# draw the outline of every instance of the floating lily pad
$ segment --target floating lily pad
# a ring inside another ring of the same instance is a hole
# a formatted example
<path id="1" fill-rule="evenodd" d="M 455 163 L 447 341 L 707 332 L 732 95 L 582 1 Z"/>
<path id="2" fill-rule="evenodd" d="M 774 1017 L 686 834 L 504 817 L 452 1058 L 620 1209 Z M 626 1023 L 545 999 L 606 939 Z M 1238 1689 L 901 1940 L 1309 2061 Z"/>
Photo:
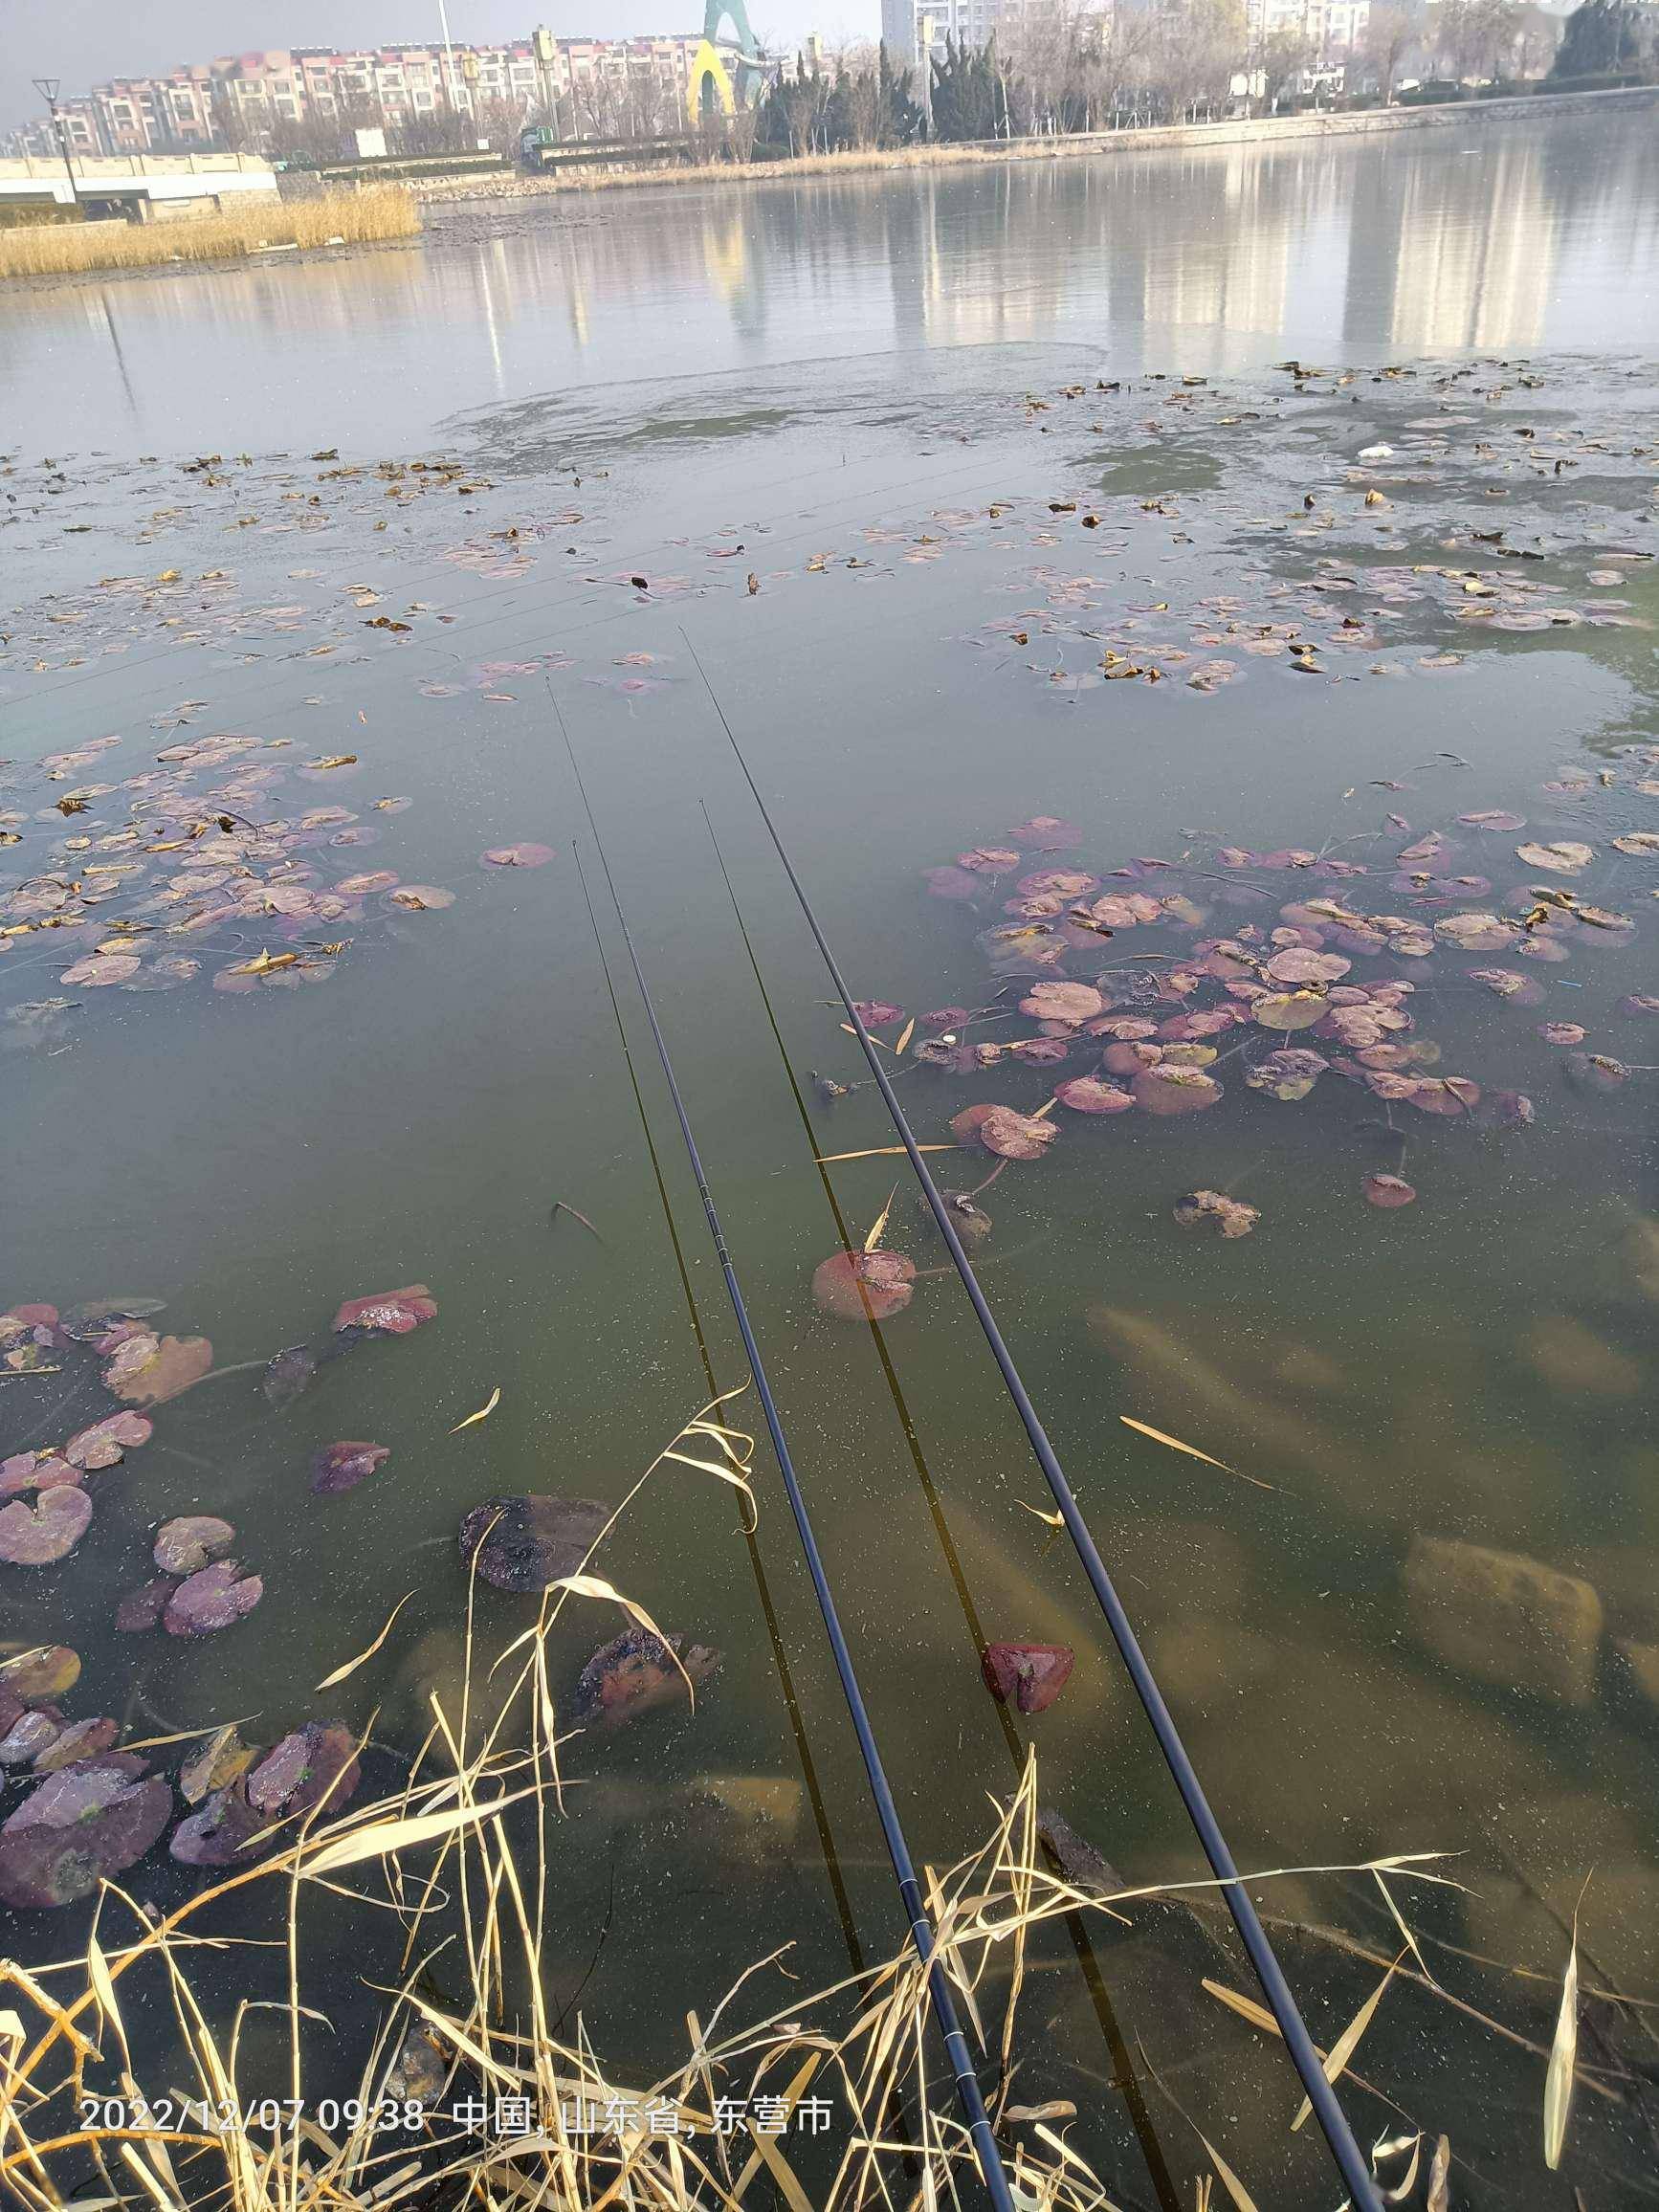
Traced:
<path id="1" fill-rule="evenodd" d="M 1575 1052 L 1569 1055 L 1565 1064 L 1569 1079 L 1581 1088 L 1604 1092 L 1619 1089 L 1628 1078 L 1630 1071 L 1626 1064 L 1606 1054 Z M 5 1514 L 15 1509 L 10 1507 L 0 1514 L 0 1526 L 4 1523 Z"/>
<path id="2" fill-rule="evenodd" d="M 376 1294 L 343 1302 L 337 1312 L 331 1327 L 338 1333 L 353 1327 L 376 1333 L 407 1334 L 436 1316 L 437 1306 L 425 1284 L 414 1284 L 390 1293 Z"/>
<path id="3" fill-rule="evenodd" d="M 1285 1048 L 1272 1052 L 1245 1070 L 1245 1080 L 1249 1088 L 1284 1101 L 1295 1101 L 1307 1096 L 1318 1079 L 1329 1069 L 1330 1061 L 1309 1049 Z"/>
<path id="4" fill-rule="evenodd" d="M 0 1665 L 0 1693 L 12 1695 L 24 1706 L 54 1700 L 69 1692 L 79 1678 L 81 1664 L 78 1654 L 67 1646 L 52 1645 L 22 1652 Z"/>
<path id="5" fill-rule="evenodd" d="M 1554 1021 L 1538 1025 L 1537 1033 L 1546 1043 L 1557 1046 L 1575 1046 L 1583 1042 L 1587 1032 L 1582 1026 L 1571 1022 Z"/>
<path id="6" fill-rule="evenodd" d="M 122 953 L 93 953 L 76 962 L 59 976 L 61 984 L 80 988 L 107 986 L 121 984 L 137 974 L 143 963 L 140 956 Z"/>
<path id="7" fill-rule="evenodd" d="M 1128 1091 L 1095 1076 L 1081 1076 L 1059 1084 L 1056 1095 L 1063 1105 L 1072 1111 L 1088 1115 L 1110 1116 L 1132 1110 L 1135 1105 L 1134 1095 Z"/>
<path id="8" fill-rule="evenodd" d="M 173 1595 L 180 1585 L 180 1578 L 164 1576 L 152 1580 L 120 1599 L 112 1625 L 119 1633 L 141 1633 L 157 1628 Z"/>
<path id="9" fill-rule="evenodd" d="M 1301 947 L 1292 947 L 1274 954 L 1266 963 L 1264 972 L 1272 982 L 1283 984 L 1327 984 L 1340 979 L 1351 971 L 1352 963 L 1348 959 Z"/>
<path id="10" fill-rule="evenodd" d="M 150 1848 L 166 1825 L 172 1809 L 172 1791 L 163 1779 L 146 1775 L 145 1761 L 132 1754 L 108 1753 L 65 1768 L 43 1781 L 0 1829 L 0 1900 L 15 1908 L 55 1908 L 93 1895 L 101 1881 L 132 1865 Z"/>
<path id="11" fill-rule="evenodd" d="M 135 1449 L 150 1441 L 154 1425 L 144 1415 L 128 1410 L 109 1415 L 71 1437 L 64 1449 L 63 1457 L 79 1470 L 99 1470 L 120 1463 L 127 1449 Z"/>
<path id="12" fill-rule="evenodd" d="M 532 842 L 521 842 L 487 850 L 481 856 L 481 864 L 495 868 L 538 868 L 554 857 L 554 849 L 545 845 Z"/>
<path id="13" fill-rule="evenodd" d="M 492 1497 L 472 1509 L 462 1520 L 458 1538 L 462 1560 L 496 1587 L 514 1592 L 537 1592 L 562 1578 L 579 1571 L 608 1517 L 610 1509 L 596 1500 L 542 1494 Z"/>
<path id="14" fill-rule="evenodd" d="M 154 1337 L 144 1332 L 121 1343 L 103 1373 L 104 1386 L 115 1396 L 138 1405 L 158 1405 L 188 1389 L 212 1368 L 212 1346 L 207 1338 Z"/>
<path id="15" fill-rule="evenodd" d="M 253 1811 L 267 1818 L 292 1818 L 324 1805 L 335 1812 L 351 1797 L 360 1781 L 355 1740 L 350 1731 L 341 1723 L 311 1721 L 283 1738 L 246 1777 L 246 1797 Z"/>
<path id="16" fill-rule="evenodd" d="M 250 1807 L 241 1780 L 216 1790 L 200 1808 L 180 1822 L 169 1842 L 169 1853 L 177 1863 L 193 1867 L 214 1868 L 254 1863 L 270 1846 L 270 1824 Z"/>
<path id="17" fill-rule="evenodd" d="M 153 1546 L 154 1562 L 165 1576 L 190 1577 L 228 1552 L 234 1541 L 234 1528 L 227 1521 L 211 1515 L 188 1515 L 172 1519 L 162 1525 Z"/>
<path id="18" fill-rule="evenodd" d="M 289 1404 L 307 1387 L 315 1376 L 318 1364 L 317 1356 L 304 1344 L 286 1348 L 275 1355 L 267 1364 L 261 1383 L 263 1393 L 269 1403 L 279 1406 Z"/>
<path id="19" fill-rule="evenodd" d="M 853 1002 L 855 1014 L 866 1028 L 872 1029 L 898 1022 L 903 1017 L 903 1009 L 887 1002 L 874 1001 Z"/>
<path id="20" fill-rule="evenodd" d="M 1020 1643 L 991 1643 L 985 1649 L 981 1668 L 987 1687 L 1000 1703 L 1014 1703 L 1021 1714 L 1035 1714 L 1051 1706 L 1068 1681 L 1075 1660 L 1072 1648 L 1058 1645 Z"/>
<path id="21" fill-rule="evenodd" d="M 1461 814 L 1458 818 L 1459 823 L 1493 831 L 1514 832 L 1525 827 L 1524 817 L 1502 810 L 1486 810 Z"/>
<path id="22" fill-rule="evenodd" d="M 405 911 L 413 912 L 440 911 L 454 904 L 455 893 L 437 887 L 423 885 L 400 884 L 386 895 L 387 903 Z"/>
<path id="23" fill-rule="evenodd" d="M 1292 1032 L 1314 1027 L 1327 1012 L 1327 1002 L 1322 993 L 1305 990 L 1271 993 L 1254 998 L 1250 1003 L 1251 1018 L 1263 1027 L 1284 1032 Z"/>
<path id="24" fill-rule="evenodd" d="M 1006 833 L 1012 844 L 1026 850 L 1064 850 L 1073 848 L 1084 842 L 1084 833 L 1077 825 L 1062 819 L 1044 816 L 1034 816 L 1028 821 L 1012 828 Z"/>
<path id="25" fill-rule="evenodd" d="M 336 1494 L 352 1489 L 375 1471 L 390 1455 L 389 1448 L 369 1442 L 344 1441 L 328 1446 L 315 1454 L 311 1464 L 311 1490 L 317 1494 Z"/>
<path id="26" fill-rule="evenodd" d="M 1259 1209 L 1210 1189 L 1200 1189 L 1182 1198 L 1173 1208 L 1175 1220 L 1183 1226 L 1192 1226 L 1207 1220 L 1216 1222 L 1224 1238 L 1236 1239 L 1251 1232 L 1259 1220 Z"/>
<path id="27" fill-rule="evenodd" d="M 120 1723 L 112 1717 L 102 1716 L 83 1719 L 65 1727 L 54 1742 L 34 1757 L 33 1769 L 37 1774 L 46 1774 L 95 1757 L 108 1750 L 120 1736 Z"/>
<path id="28" fill-rule="evenodd" d="M 1019 1004 L 1022 1011 L 1038 1019 L 1078 1025 L 1103 1012 L 1106 1003 L 1099 990 L 1089 984 L 1071 981 L 1046 981 L 1034 984 L 1030 991 Z"/>
<path id="29" fill-rule="evenodd" d="M 582 1727 L 609 1733 L 649 1711 L 687 1702 L 686 1674 L 697 1687 L 712 1677 L 719 1666 L 719 1653 L 702 1646 L 686 1647 L 684 1636 L 673 1635 L 665 1641 L 648 1630 L 632 1626 L 594 1654 L 580 1676 L 573 1702 L 573 1717 Z"/>
<path id="30" fill-rule="evenodd" d="M 1203 1111 L 1218 1103 L 1223 1095 L 1223 1087 L 1202 1070 L 1160 1066 L 1144 1071 L 1134 1078 L 1132 1088 L 1139 1105 L 1153 1116 L 1171 1117 Z"/>
<path id="31" fill-rule="evenodd" d="M 70 1483 L 42 1490 L 33 1506 L 18 1496 L 0 1508 L 0 1560 L 18 1565 L 37 1566 L 55 1562 L 68 1555 L 78 1542 L 92 1519 L 92 1502 L 82 1490 Z"/>
<path id="32" fill-rule="evenodd" d="M 1389 1174 L 1372 1174 L 1363 1179 L 1362 1189 L 1367 1202 L 1376 1208 L 1384 1209 L 1403 1207 L 1415 1202 L 1417 1193 L 1414 1187 L 1398 1176 Z"/>
<path id="33" fill-rule="evenodd" d="M 1578 874 L 1595 858 L 1593 847 L 1575 841 L 1559 841 L 1550 843 L 1529 843 L 1515 848 L 1517 856 L 1529 866 L 1556 874 Z"/>
<path id="34" fill-rule="evenodd" d="M 180 1768 L 179 1787 L 188 1803 L 198 1804 L 213 1791 L 227 1788 L 249 1769 L 259 1754 L 257 1748 L 244 1745 L 234 1723 L 214 1731 Z"/>
<path id="35" fill-rule="evenodd" d="M 820 1264 L 812 1278 L 812 1295 L 820 1310 L 838 1318 L 885 1320 L 907 1307 L 913 1295 L 914 1263 L 902 1254 L 879 1249 L 870 1252 L 838 1251 Z"/>
<path id="36" fill-rule="evenodd" d="M 63 1715 L 55 1704 L 28 1709 L 13 1715 L 0 1739 L 0 1767 L 9 1768 L 27 1765 L 48 1751 L 60 1738 L 64 1725 Z"/>
<path id="37" fill-rule="evenodd" d="M 1008 1160 L 1028 1161 L 1041 1157 L 1057 1135 L 1052 1123 L 1001 1105 L 979 1105 L 964 1110 L 953 1118 L 951 1127 L 959 1141 Z"/>
<path id="38" fill-rule="evenodd" d="M 11 1496 L 32 1490 L 45 1490 L 62 1484 L 78 1484 L 83 1478 L 82 1469 L 48 1450 L 29 1450 L 15 1454 L 0 1463 L 0 1495 Z"/>
<path id="39" fill-rule="evenodd" d="M 263 1582 L 257 1575 L 243 1575 L 237 1561 L 222 1559 L 190 1575 L 181 1582 L 166 1604 L 162 1622 L 168 1633 L 179 1637 L 206 1635 L 230 1626 L 253 1610 L 263 1596 Z"/>

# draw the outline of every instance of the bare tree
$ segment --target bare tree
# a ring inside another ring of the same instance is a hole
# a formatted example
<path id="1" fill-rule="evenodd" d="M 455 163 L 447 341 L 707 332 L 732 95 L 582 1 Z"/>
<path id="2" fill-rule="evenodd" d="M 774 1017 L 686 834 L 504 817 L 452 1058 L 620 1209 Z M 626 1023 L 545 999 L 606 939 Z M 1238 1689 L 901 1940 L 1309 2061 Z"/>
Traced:
<path id="1" fill-rule="evenodd" d="M 1402 7 L 1387 5 L 1372 5 L 1362 37 L 1360 50 L 1366 66 L 1375 74 L 1385 104 L 1391 103 L 1404 55 L 1420 35 L 1417 25 Z"/>

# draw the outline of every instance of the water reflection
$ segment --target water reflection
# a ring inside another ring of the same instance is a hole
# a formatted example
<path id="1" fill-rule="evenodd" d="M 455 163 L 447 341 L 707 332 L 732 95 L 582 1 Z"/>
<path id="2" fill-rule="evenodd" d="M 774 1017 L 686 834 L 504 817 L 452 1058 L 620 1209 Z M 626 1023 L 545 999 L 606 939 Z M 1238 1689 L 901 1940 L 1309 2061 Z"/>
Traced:
<path id="1" fill-rule="evenodd" d="M 943 369 L 963 389 L 979 348 L 1006 344 L 1103 343 L 1113 369 L 1244 370 L 1290 351 L 1311 359 L 1382 359 L 1471 349 L 1638 348 L 1659 337 L 1659 306 L 1641 281 L 1659 252 L 1659 142 L 1647 110 L 1339 142 L 1319 142 L 918 173 L 435 210 L 425 244 L 329 261 L 12 293 L 0 333 L 0 385 L 10 415 L 52 445 L 185 446 L 248 438 L 240 397 L 256 378 L 271 443 L 358 437 L 410 445 L 479 401 L 553 394 L 592 402 L 644 380 L 775 372 L 832 359 L 871 363 L 891 396 L 915 350 L 969 357 Z"/>

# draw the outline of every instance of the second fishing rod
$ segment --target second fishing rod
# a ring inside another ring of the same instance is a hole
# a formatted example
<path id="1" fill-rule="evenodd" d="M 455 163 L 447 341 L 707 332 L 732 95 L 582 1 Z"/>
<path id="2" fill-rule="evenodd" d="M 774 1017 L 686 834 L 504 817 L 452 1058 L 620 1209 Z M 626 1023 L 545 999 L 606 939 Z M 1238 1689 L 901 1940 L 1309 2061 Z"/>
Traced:
<path id="1" fill-rule="evenodd" d="M 587 820 L 680 1130 L 798 1534 L 857 1740 L 916 1951 L 923 1968 L 930 2001 L 940 2032 L 982 2179 L 996 2212 L 1017 2211 L 937 1944 L 936 1937 L 842 1627 L 823 1559 L 661 1026 L 604 848 L 569 735 L 556 700 L 555 707 Z"/>

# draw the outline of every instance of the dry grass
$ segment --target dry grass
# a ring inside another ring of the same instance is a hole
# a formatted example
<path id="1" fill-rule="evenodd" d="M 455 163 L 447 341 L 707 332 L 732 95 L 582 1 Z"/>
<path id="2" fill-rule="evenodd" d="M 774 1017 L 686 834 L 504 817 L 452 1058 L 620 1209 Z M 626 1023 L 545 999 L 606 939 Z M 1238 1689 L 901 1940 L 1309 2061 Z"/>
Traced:
<path id="1" fill-rule="evenodd" d="M 117 1882 L 105 1883 L 82 1955 L 28 1970 L 0 1958 L 0 2201 L 41 2212 L 83 2202 L 243 2212 L 497 2212 L 556 2206 L 560 2212 L 742 2212 L 760 2196 L 796 2212 L 890 2212 L 974 2201 L 973 2154 L 935 2047 L 925 1980 L 910 1946 L 887 1962 L 805 1995 L 778 1953 L 752 1965 L 707 2015 L 686 2014 L 684 2058 L 653 2078 L 601 2059 L 581 2019 L 550 2018 L 548 1902 L 559 1894 L 563 1778 L 547 1632 L 570 1599 L 638 1607 L 588 1571 L 591 1554 L 479 1680 L 469 1595 L 466 1667 L 455 1711 L 431 1697 L 431 1724 L 402 1788 L 388 1799 L 312 1811 L 265 1859 L 225 1874 L 160 1918 Z M 1135 1903 L 1162 1897 L 1206 1917 L 1223 1910 L 1209 1881 L 1103 1891 L 1060 1879 L 1043 1864 L 1034 1753 L 1012 1801 L 994 1808 L 987 1842 L 952 1869 L 923 1872 L 942 1959 L 969 2032 L 996 2079 L 990 2108 L 1022 2212 L 1116 2212 L 1106 2185 L 1064 2133 L 1073 2106 L 1010 2104 L 1021 2048 L 1017 2019 L 1032 1930 L 1079 1910 L 1119 1920 Z M 365 1929 L 363 1982 L 385 1993 L 378 2030 L 356 2054 L 343 2117 L 306 2100 L 310 2051 L 341 2063 L 335 2031 L 310 2004 L 310 1920 L 320 1908 L 336 1923 L 320 1970 L 337 1975 L 340 1898 Z M 735 1488 L 750 1515 L 752 1439 L 728 1426 L 718 1399 L 684 1427 L 626 1494 L 593 1551 L 660 1467 L 697 1469 Z M 241 1947 L 277 1957 L 286 1996 L 276 2046 L 257 2030 L 255 1999 L 215 2022 L 191 1972 Z M 804 2186 L 799 2134 L 715 2128 L 715 2100 L 780 2099 L 786 2118 L 807 2094 L 831 2101 L 833 2168 Z M 128 2033 L 143 2017 L 146 2046 L 170 2013 L 182 2056 L 162 2079 Z M 1436 1879 L 1414 1853 L 1354 1866 L 1282 1871 Z M 1196 2119 L 1163 2089 L 1235 2204 L 1250 2201 Z M 501 2097 L 524 2102 L 523 2132 L 480 2132 L 479 2112 Z M 1250 1997 L 1206 1980 L 1204 1988 L 1262 2033 L 1273 2021 Z M 420 2124 L 388 2134 L 374 2126 L 377 2103 L 419 2099 Z M 1406 2128 L 1378 2157 L 1427 2156 L 1424 2125 L 1392 2105 Z M 291 2099 L 249 2130 L 219 2126 L 216 2115 Z M 1352 2057 L 1376 1998 L 1326 2062 L 1333 2078 Z M 80 2112 L 82 2095 L 124 2105 L 124 2118 Z M 761 1994 L 782 1973 L 783 2009 Z"/>
<path id="2" fill-rule="evenodd" d="M 382 186 L 290 202 L 263 194 L 257 206 L 232 207 L 220 213 L 139 225 L 112 222 L 78 227 L 45 225 L 0 232 L 0 277 L 35 277 L 242 257 L 267 247 L 316 248 L 339 241 L 354 245 L 410 237 L 420 232 L 419 214 L 411 195 L 398 187 Z"/>
<path id="3" fill-rule="evenodd" d="M 540 194 L 588 193 L 618 188 L 709 183 L 750 183 L 802 177 L 1060 159 L 1067 153 L 1099 151 L 1109 140 L 1077 138 L 1074 142 L 1047 139 L 1017 140 L 999 145 L 938 143 L 896 149 L 849 149 L 768 161 L 717 161 L 680 166 L 662 164 L 632 168 L 587 166 L 554 173 L 486 182 L 476 178 L 433 179 L 417 187 L 419 198 L 535 196 Z"/>

